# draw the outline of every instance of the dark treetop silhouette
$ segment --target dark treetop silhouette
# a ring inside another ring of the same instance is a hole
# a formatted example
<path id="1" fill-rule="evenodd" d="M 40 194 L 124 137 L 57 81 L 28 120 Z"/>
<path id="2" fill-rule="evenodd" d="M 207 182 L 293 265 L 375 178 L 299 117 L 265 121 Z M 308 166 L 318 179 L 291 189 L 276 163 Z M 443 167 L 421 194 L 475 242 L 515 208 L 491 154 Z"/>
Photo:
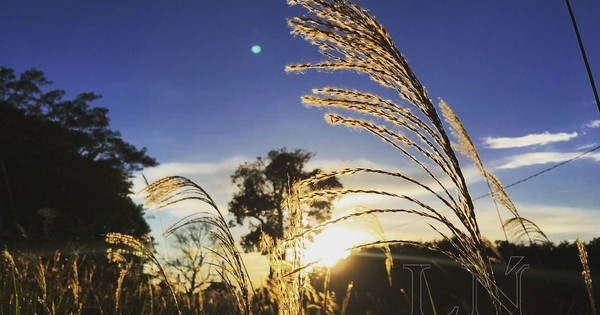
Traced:
<path id="1" fill-rule="evenodd" d="M 275 239 L 282 239 L 285 223 L 282 203 L 288 195 L 288 188 L 293 182 L 308 178 L 320 172 L 319 168 L 308 172 L 304 169 L 306 164 L 315 154 L 299 149 L 290 152 L 283 148 L 278 150 L 271 150 L 266 158 L 258 157 L 254 162 L 247 162 L 239 166 L 232 176 L 232 182 L 237 184 L 238 190 L 229 204 L 229 210 L 235 215 L 237 224 L 243 224 L 245 219 L 250 218 L 250 232 L 242 238 L 242 244 L 247 251 L 256 250 L 262 231 Z M 319 221 L 329 218 L 332 206 L 331 199 L 313 203 L 307 211 L 309 216 Z M 316 184 L 317 188 L 342 188 L 341 184 L 335 176 Z"/>
<path id="2" fill-rule="evenodd" d="M 149 227 L 143 218 L 143 210 L 128 197 L 131 187 L 129 179 L 133 172 L 144 167 L 157 165 L 156 160 L 147 155 L 145 149 L 139 149 L 122 139 L 120 133 L 109 128 L 108 109 L 100 107 L 93 107 L 89 104 L 100 97 L 94 93 L 83 93 L 70 100 L 63 99 L 65 91 L 47 88 L 52 84 L 41 71 L 31 69 L 17 77 L 12 69 L 0 66 L 0 228 L 2 242 L 7 243 L 18 239 L 39 242 L 101 241 L 104 234 L 110 231 L 141 236 L 149 232 Z"/>

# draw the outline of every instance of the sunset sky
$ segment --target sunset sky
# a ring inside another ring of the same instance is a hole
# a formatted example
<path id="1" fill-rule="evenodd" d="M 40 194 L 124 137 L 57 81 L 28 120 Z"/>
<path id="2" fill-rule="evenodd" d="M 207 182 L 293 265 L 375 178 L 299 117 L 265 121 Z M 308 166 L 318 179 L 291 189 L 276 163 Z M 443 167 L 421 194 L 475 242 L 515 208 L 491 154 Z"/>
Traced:
<path id="1" fill-rule="evenodd" d="M 89 90 L 104 96 L 94 104 L 109 108 L 112 125 L 126 140 L 149 151 L 162 165 L 143 172 L 150 181 L 169 175 L 184 175 L 202 185 L 225 210 L 234 188 L 229 179 L 237 165 L 280 147 L 305 149 L 317 153 L 309 167 L 336 168 L 347 165 L 380 167 L 411 172 L 406 161 L 395 151 L 365 132 L 330 126 L 321 119 L 324 111 L 301 106 L 300 96 L 309 93 L 311 88 L 329 85 L 370 90 L 375 85 L 363 75 L 308 72 L 301 75 L 284 73 L 284 65 L 296 62 L 321 60 L 314 47 L 290 34 L 285 19 L 304 12 L 300 8 L 290 7 L 282 0 L 224 1 L 50 1 L 12 0 L 0 2 L 0 64 L 20 72 L 33 67 L 43 71 L 56 87 L 67 91 L 68 97 Z M 357 1 L 384 25 L 434 100 L 444 99 L 460 117 L 479 150 L 483 161 L 507 185 L 600 145 L 600 119 L 565 3 L 561 1 Z M 600 149 L 508 190 L 523 215 L 535 221 L 554 242 L 598 237 L 597 223 L 600 219 Z M 573 0 L 572 4 L 596 81 L 600 81 L 600 1 Z M 385 220 L 386 233 L 424 241 L 437 237 L 422 223 L 409 218 Z M 491 239 L 503 238 L 490 198 L 483 198 L 475 202 L 485 236 Z M 162 229 L 190 211 L 180 207 L 159 213 L 148 211 L 148 219 L 158 240 Z M 466 159 L 464 166 L 474 197 L 486 193 L 485 186 Z M 374 205 L 388 201 L 367 198 L 338 201 L 338 213 L 358 205 Z M 393 187 L 393 183 L 360 183 L 364 185 Z M 138 177 L 135 189 L 143 187 Z"/>

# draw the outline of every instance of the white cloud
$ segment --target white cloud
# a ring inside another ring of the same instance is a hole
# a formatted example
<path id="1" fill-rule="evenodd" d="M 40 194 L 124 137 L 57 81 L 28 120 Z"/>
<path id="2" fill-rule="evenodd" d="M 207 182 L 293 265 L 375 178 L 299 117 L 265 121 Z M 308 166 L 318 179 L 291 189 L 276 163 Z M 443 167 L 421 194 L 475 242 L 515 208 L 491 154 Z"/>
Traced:
<path id="1" fill-rule="evenodd" d="M 483 140 L 485 145 L 489 148 L 495 149 L 516 148 L 538 145 L 544 145 L 556 142 L 567 141 L 578 136 L 577 132 L 567 133 L 553 133 L 545 132 L 540 134 L 531 134 L 519 137 L 485 137 Z"/>
<path id="2" fill-rule="evenodd" d="M 582 154 L 584 152 L 538 152 L 534 153 L 529 153 L 516 155 L 508 158 L 506 162 L 498 167 L 500 169 L 512 169 L 527 166 L 550 163 L 560 163 L 574 158 Z M 594 161 L 600 161 L 600 153 L 590 153 L 579 157 L 583 159 L 590 159 Z"/>
<path id="3" fill-rule="evenodd" d="M 596 221 L 600 212 L 592 209 L 531 204 L 516 204 L 523 216 L 535 222 L 548 236 L 553 241 L 558 242 L 579 237 L 587 241 L 597 235 Z M 226 204 L 230 199 L 234 190 L 229 177 L 241 162 L 254 160 L 250 158 L 234 157 L 211 163 L 166 163 L 144 172 L 150 180 L 156 180 L 163 176 L 174 175 L 184 175 L 195 181 L 208 191 L 222 209 L 226 209 Z M 431 223 L 442 231 L 448 232 L 443 226 L 417 216 L 397 213 L 377 216 L 388 239 L 428 241 L 441 237 L 427 225 Z M 399 193 L 411 195 L 431 204 L 450 219 L 456 222 L 451 211 L 445 210 L 428 195 L 399 180 L 392 180 L 385 176 L 373 176 L 369 178 L 358 178 L 346 180 L 345 184 L 349 186 L 390 190 Z M 335 215 L 360 206 L 381 208 L 394 207 L 401 207 L 407 203 L 385 197 L 366 195 L 357 195 L 336 201 Z M 483 205 L 484 199 L 476 203 L 478 222 L 485 237 L 491 240 L 504 239 L 496 213 L 490 203 Z M 579 152 L 568 153 L 546 152 L 539 155 L 523 155 L 514 157 L 507 165 L 527 165 L 560 161 L 577 156 Z M 313 160 L 308 168 L 321 167 L 328 169 L 336 169 L 346 166 L 368 166 L 375 167 L 379 164 L 369 160 L 357 159 L 355 160 Z M 253 254 L 244 256 L 255 281 L 259 282 L 266 278 L 268 268 L 263 256 Z M 167 212 L 171 215 L 162 219 L 175 221 L 183 216 L 199 210 L 197 205 L 181 203 Z M 467 168 L 464 174 L 470 185 L 477 181 L 480 177 L 474 168 Z M 402 167 L 399 171 L 405 171 L 409 175 L 423 181 L 428 180 L 417 172 Z M 246 232 L 242 227 L 234 228 L 234 237 L 238 238 Z M 585 156 L 600 161 L 600 154 L 589 154 Z M 389 165 L 379 165 L 382 169 L 395 169 Z M 161 231 L 155 221 L 156 233 Z M 165 227 L 171 225 L 165 222 Z"/>
<path id="4" fill-rule="evenodd" d="M 560 242 L 564 240 L 573 240 L 578 237 L 587 240 L 597 237 L 597 221 L 600 216 L 600 211 L 596 209 L 581 207 L 558 206 L 541 204 L 517 203 L 516 206 L 522 216 L 534 222 L 546 235 L 552 242 Z M 450 231 L 443 225 L 437 222 L 414 215 L 400 214 L 377 215 L 384 230 L 387 239 L 429 241 L 442 238 L 427 224 L 431 224 L 441 231 L 449 235 Z M 484 238 L 491 240 L 504 240 L 504 235 L 496 211 L 489 198 L 485 205 L 480 200 L 476 205 L 477 220 Z M 444 215 L 458 227 L 461 225 L 450 210 L 440 210 Z M 501 212 L 503 220 L 510 218 L 510 214 L 506 212 Z"/>
<path id="5" fill-rule="evenodd" d="M 169 162 L 163 163 L 156 167 L 147 169 L 137 175 L 133 180 L 133 191 L 138 193 L 146 186 L 141 174 L 144 174 L 150 183 L 167 176 L 183 176 L 188 178 L 203 188 L 215 201 L 221 210 L 225 210 L 233 192 L 234 188 L 230 180 L 230 176 L 235 171 L 236 167 L 245 161 L 252 159 L 236 156 L 221 161 L 213 162 Z M 180 218 L 193 213 L 200 211 L 197 203 L 184 202 L 170 206 L 169 208 L 164 210 L 170 215 Z M 141 202 L 143 197 L 138 194 L 133 196 L 136 201 Z M 207 210 L 203 208 L 200 210 Z"/>
<path id="6" fill-rule="evenodd" d="M 560 242 L 564 240 L 573 240 L 578 237 L 587 240 L 597 237 L 597 220 L 600 215 L 600 211 L 591 208 L 559 206 L 540 204 L 517 203 L 516 206 L 522 216 L 536 223 L 552 242 Z M 427 224 L 431 224 L 447 235 L 451 233 L 443 224 L 415 215 L 396 213 L 392 214 L 376 215 L 384 230 L 386 239 L 426 241 L 438 240 L 442 237 Z M 498 216 L 489 198 L 485 204 L 481 200 L 476 203 L 477 220 L 484 238 L 491 240 L 503 240 L 504 236 Z M 457 227 L 462 227 L 461 223 L 457 220 L 450 210 L 435 207 Z M 510 214 L 506 212 L 501 212 L 503 220 L 510 218 Z"/>
<path id="7" fill-rule="evenodd" d="M 597 223 L 600 213 L 597 209 L 574 207 L 523 203 L 516 206 L 524 217 L 531 220 L 537 224 L 548 237 L 551 241 L 558 242 L 565 240 L 574 240 L 579 237 L 586 241 L 598 236 L 597 227 Z"/>
<path id="8" fill-rule="evenodd" d="M 150 168 L 143 171 L 144 175 L 150 183 L 166 176 L 185 176 L 199 185 L 213 198 L 221 210 L 226 210 L 235 188 L 230 180 L 230 176 L 241 163 L 255 159 L 237 156 L 214 162 L 166 162 L 154 168 Z M 400 167 L 396 167 L 361 158 L 348 160 L 320 159 L 311 160 L 307 165 L 307 169 L 320 168 L 324 170 L 336 170 L 350 166 L 382 169 L 390 171 L 397 171 L 433 188 L 438 193 L 443 191 L 434 181 L 418 168 L 409 168 L 404 165 Z M 343 184 L 349 188 L 363 188 L 388 191 L 394 193 L 415 196 L 425 196 L 431 194 L 425 190 L 413 184 L 395 177 L 379 175 L 363 175 L 347 176 L 340 178 Z M 383 207 L 397 204 L 397 199 L 375 195 L 367 195 L 363 194 L 344 197 L 336 202 L 336 206 L 343 211 L 348 209 L 354 205 Z M 172 206 L 164 210 L 170 215 L 180 218 L 198 211 L 198 203 L 186 202 Z M 469 186 L 480 181 L 481 177 L 474 167 L 462 169 Z M 133 180 L 135 193 L 141 191 L 146 184 L 139 173 Z M 453 187 L 450 179 L 446 178 L 441 181 L 447 187 Z M 138 202 L 142 203 L 142 196 L 136 195 L 132 197 Z"/>
<path id="9" fill-rule="evenodd" d="M 597 146 L 599 144 L 595 143 L 591 143 L 589 144 L 583 145 L 576 148 L 578 150 L 588 150 L 593 148 Z"/>
<path id="10" fill-rule="evenodd" d="M 171 162 L 163 163 L 156 167 L 148 169 L 143 172 L 148 179 L 152 178 L 157 179 L 171 175 L 189 176 L 204 175 L 211 175 L 233 170 L 240 164 L 249 159 L 238 156 L 236 156 L 220 161 L 211 163 L 205 162 Z"/>
<path id="11" fill-rule="evenodd" d="M 586 127 L 591 128 L 600 128 L 600 119 L 598 120 L 594 120 L 589 122 L 583 125 Z"/>
<path id="12" fill-rule="evenodd" d="M 354 159 L 350 160 L 334 159 L 317 159 L 312 160 L 307 163 L 307 169 L 319 168 L 323 170 L 335 170 L 340 169 L 344 167 L 361 167 L 370 168 L 389 169 L 393 169 L 392 165 L 387 165 L 380 163 L 364 158 Z"/>

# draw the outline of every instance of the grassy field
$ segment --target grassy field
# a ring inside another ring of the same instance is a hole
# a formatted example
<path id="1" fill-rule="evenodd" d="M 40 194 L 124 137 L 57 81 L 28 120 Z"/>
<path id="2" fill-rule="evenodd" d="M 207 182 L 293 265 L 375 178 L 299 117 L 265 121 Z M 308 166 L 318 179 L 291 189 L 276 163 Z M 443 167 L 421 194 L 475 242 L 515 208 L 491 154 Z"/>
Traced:
<path id="1" fill-rule="evenodd" d="M 333 125 L 341 125 L 365 131 L 392 148 L 423 174 L 424 181 L 394 170 L 348 166 L 342 169 L 325 171 L 289 187 L 289 196 L 285 203 L 287 228 L 283 239 L 262 238 L 262 251 L 269 256 L 270 276 L 265 286 L 255 287 L 224 215 L 210 196 L 201 186 L 183 177 L 167 177 L 146 187 L 148 206 L 163 208 L 184 200 L 198 200 L 199 212 L 170 228 L 165 234 L 171 234 L 185 226 L 203 224 L 210 226 L 210 234 L 215 242 L 208 250 L 214 259 L 204 264 L 214 272 L 214 278 L 188 293 L 182 287 L 183 280 L 156 257 L 151 242 L 116 233 L 107 235 L 107 246 L 96 252 L 69 250 L 42 255 L 13 248 L 2 251 L 0 314 L 409 314 L 418 305 L 429 314 L 465 313 L 474 310 L 471 281 L 477 284 L 480 311 L 486 314 L 508 314 L 522 309 L 520 301 L 528 305 L 527 314 L 537 314 L 535 304 L 553 300 L 560 306 L 551 308 L 561 314 L 596 314 L 592 279 L 599 258 L 588 254 L 583 244 L 553 247 L 536 223 L 522 217 L 499 181 L 484 165 L 467 131 L 448 104 L 441 100 L 436 107 L 426 90 L 382 26 L 362 8 L 348 1 L 288 1 L 305 8 L 308 15 L 289 19 L 292 34 L 301 36 L 317 47 L 324 57 L 325 61 L 288 65 L 285 71 L 302 72 L 313 69 L 330 71 L 349 70 L 364 74 L 380 85 L 396 92 L 398 100 L 385 99 L 370 92 L 331 87 L 317 88 L 301 99 L 308 106 L 327 108 L 326 120 Z M 473 164 L 487 183 L 498 212 L 498 228 L 503 230 L 507 240 L 528 244 L 518 246 L 507 242 L 500 246 L 489 241 L 481 233 L 471 195 L 461 166 L 467 160 Z M 398 207 L 358 209 L 324 222 L 307 225 L 303 211 L 306 204 L 361 194 L 384 196 L 397 200 Z M 426 219 L 437 242 L 423 243 L 413 239 L 385 239 L 385 231 L 377 229 L 377 216 L 384 214 Z M 342 179 L 363 174 L 386 177 L 401 185 L 425 191 L 425 197 L 369 188 L 368 181 L 359 187 L 313 189 L 319 183 L 335 176 Z M 563 274 L 560 264 L 550 269 L 542 268 L 543 264 L 556 264 L 551 255 L 569 255 L 568 282 L 574 285 L 577 296 L 560 298 L 568 291 L 550 289 L 564 286 L 554 273 Z M 375 241 L 363 242 L 359 239 L 348 243 L 335 241 L 348 238 L 361 231 L 338 232 L 348 221 L 362 221 L 376 227 L 367 232 L 379 236 Z M 505 274 L 521 275 L 535 265 L 537 281 L 526 290 L 505 279 Z M 310 251 L 319 238 L 328 251 L 315 254 Z M 330 267 L 350 251 L 357 253 L 335 269 Z M 545 298 L 530 293 L 542 287 L 550 288 Z M 453 282 L 463 289 L 455 291 L 440 283 Z M 526 256 L 528 267 L 520 260 L 514 264 L 511 256 Z M 368 275 L 378 274 L 368 281 L 347 275 Z M 415 264 L 414 257 L 427 256 L 424 264 Z M 415 279 L 419 279 L 420 297 L 416 298 Z M 365 262 L 359 258 L 371 256 L 377 261 Z M 593 245 L 595 256 L 598 252 L 597 240 Z M 432 268 L 431 275 L 422 271 Z"/>

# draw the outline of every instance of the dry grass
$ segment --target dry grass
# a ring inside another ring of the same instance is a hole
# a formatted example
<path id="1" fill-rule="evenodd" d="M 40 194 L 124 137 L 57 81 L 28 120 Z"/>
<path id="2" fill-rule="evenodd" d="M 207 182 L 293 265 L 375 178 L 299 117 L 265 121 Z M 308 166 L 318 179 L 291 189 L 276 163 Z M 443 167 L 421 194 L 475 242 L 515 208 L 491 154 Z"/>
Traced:
<path id="1" fill-rule="evenodd" d="M 112 261 L 118 264 L 120 270 L 117 280 L 117 285 L 115 289 L 115 312 L 119 311 L 119 304 L 122 287 L 122 284 L 129 268 L 131 267 L 128 263 L 124 255 L 132 255 L 143 259 L 158 269 L 158 271 L 171 295 L 173 304 L 174 304 L 178 314 L 182 314 L 175 290 L 169 279 L 167 273 L 158 259 L 154 254 L 154 249 L 149 241 L 135 238 L 134 236 L 120 233 L 107 233 L 105 240 L 108 244 L 123 246 L 126 248 L 120 247 L 115 250 L 110 247 L 107 251 L 107 257 Z"/>
<path id="2" fill-rule="evenodd" d="M 158 272 L 154 273 L 144 269 L 144 261 L 132 253 L 128 246 L 120 246 L 127 242 L 131 245 L 140 245 L 139 240 L 133 242 L 127 237 L 119 237 L 123 243 L 116 241 L 110 254 L 112 264 L 105 260 L 101 251 L 91 257 L 67 250 L 46 256 L 35 253 L 26 253 L 18 251 L 3 250 L 0 256 L 0 314 L 161 314 L 217 314 L 224 309 L 223 305 L 233 301 L 233 297 L 223 294 L 206 305 L 211 306 L 211 312 L 201 312 L 185 304 L 187 296 L 183 293 L 169 289 L 164 276 Z M 176 301 L 183 301 L 181 307 Z"/>
<path id="3" fill-rule="evenodd" d="M 312 90 L 312 94 L 301 97 L 305 105 L 329 109 L 325 119 L 333 125 L 341 125 L 366 131 L 388 145 L 420 171 L 418 176 L 405 174 L 401 171 L 359 167 L 350 167 L 322 172 L 310 178 L 291 185 L 289 196 L 284 202 L 287 226 L 282 240 L 276 240 L 264 235 L 260 247 L 268 255 L 271 271 L 267 290 L 261 294 L 277 305 L 278 313 L 284 315 L 296 315 L 318 310 L 321 314 L 346 313 L 353 284 L 349 284 L 340 310 L 332 293 L 328 288 L 328 276 L 322 293 L 311 286 L 308 271 L 315 263 L 306 261 L 305 252 L 307 243 L 320 231 L 353 219 L 371 222 L 378 240 L 354 246 L 348 250 L 379 246 L 384 252 L 389 285 L 392 286 L 391 271 L 393 267 L 390 244 L 429 246 L 412 239 L 386 239 L 385 230 L 376 222 L 379 215 L 409 216 L 426 219 L 427 225 L 436 234 L 452 245 L 453 250 L 446 251 L 431 245 L 430 249 L 442 252 L 465 267 L 485 289 L 498 314 L 501 307 L 488 253 L 494 247 L 482 236 L 473 202 L 457 154 L 463 155 L 474 164 L 488 184 L 506 238 L 547 241 L 546 236 L 535 223 L 521 216 L 498 179 L 484 166 L 474 145 L 462 123 L 448 105 L 442 101 L 438 104 L 456 142 L 452 142 L 437 110 L 420 81 L 381 24 L 360 7 L 348 0 L 289 0 L 288 4 L 303 6 L 308 15 L 289 19 L 292 34 L 299 35 L 317 47 L 326 60 L 320 62 L 289 65 L 285 71 L 300 72 L 312 69 L 349 70 L 364 74 L 384 87 L 395 90 L 398 100 L 385 99 L 373 93 L 343 88 L 325 87 Z M 40 308 L 47 314 L 69 313 L 83 314 L 84 307 L 102 299 L 111 300 L 112 304 L 97 303 L 97 313 L 122 313 L 133 296 L 125 294 L 127 280 L 140 283 L 132 292 L 150 299 L 139 313 L 155 313 L 173 311 L 172 304 L 179 314 L 183 313 L 181 305 L 187 306 L 186 311 L 203 313 L 205 309 L 189 310 L 190 303 L 172 285 L 167 272 L 156 257 L 149 241 L 118 233 L 108 233 L 105 241 L 113 246 L 107 253 L 108 259 L 118 267 L 114 284 L 106 289 L 106 296 L 95 295 L 90 289 L 95 278 L 94 268 L 81 270 L 82 258 L 76 255 L 64 263 L 59 253 L 49 260 L 20 256 L 16 260 L 7 249 L 2 252 L 3 278 L 12 280 L 5 282 L 0 296 L 8 297 L 12 313 L 20 314 L 23 301 L 34 300 L 26 310 L 34 311 Z M 209 209 L 182 219 L 166 231 L 166 236 L 189 224 L 206 224 L 211 227 L 210 234 L 217 242 L 217 248 L 207 248 L 220 262 L 211 264 L 228 287 L 240 314 L 264 313 L 269 308 L 261 303 L 261 295 L 256 293 L 239 249 L 222 212 L 204 189 L 187 178 L 172 175 L 154 183 L 145 188 L 147 205 L 162 208 L 187 200 L 199 201 Z M 383 196 L 397 201 L 397 207 L 385 208 L 357 209 L 339 217 L 311 226 L 306 225 L 303 209 L 306 204 L 356 194 Z M 344 178 L 365 174 L 393 179 L 401 188 L 416 188 L 426 192 L 426 196 L 360 187 L 333 189 L 315 189 L 317 183 L 335 177 Z M 152 265 L 158 271 L 153 278 L 162 280 L 159 284 L 134 278 L 142 273 L 134 270 L 132 257 Z M 595 311 L 591 280 L 585 247 L 577 241 L 591 307 Z M 211 305 L 213 297 L 200 295 L 201 305 Z M 509 219 L 503 220 L 498 204 L 507 210 Z M 36 287 L 32 294 L 25 286 Z M 29 274 L 35 274 L 34 279 L 26 279 Z"/>
<path id="4" fill-rule="evenodd" d="M 269 264 L 271 269 L 270 272 L 269 286 L 279 306 L 278 314 L 283 315 L 290 315 L 301 314 L 303 308 L 302 293 L 308 285 L 307 273 L 297 271 L 304 269 L 304 256 L 305 240 L 302 238 L 298 238 L 288 241 L 276 240 L 263 233 L 261 240 L 261 249 L 268 253 Z M 285 207 L 289 223 L 285 230 L 284 237 L 298 232 L 302 230 L 304 226 L 303 219 L 303 212 L 297 195 L 297 191 L 292 189 L 288 197 L 285 201 Z"/>
<path id="5" fill-rule="evenodd" d="M 509 211 L 512 217 L 503 224 L 503 228 L 519 228 L 531 240 L 531 234 L 535 233 L 545 240 L 545 236 L 535 224 L 521 217 L 496 177 L 484 168 L 477 152 L 465 129 L 446 103 L 441 102 L 440 106 L 458 142 L 454 147 L 450 140 L 434 105 L 423 86 L 382 25 L 359 6 L 347 0 L 308 0 L 304 1 L 288 1 L 289 4 L 303 6 L 309 15 L 290 19 L 289 24 L 294 35 L 299 35 L 317 47 L 322 55 L 326 57 L 324 61 L 290 65 L 285 69 L 290 72 L 301 72 L 314 69 L 321 69 L 333 71 L 349 70 L 364 74 L 382 86 L 395 90 L 404 104 L 367 92 L 342 88 L 328 87 L 313 89 L 312 94 L 301 97 L 305 105 L 328 108 L 330 112 L 325 115 L 326 120 L 333 125 L 342 125 L 367 131 L 389 145 L 414 164 L 430 181 L 425 181 L 410 177 L 397 171 L 357 167 L 325 172 L 298 184 L 299 197 L 302 202 L 314 202 L 326 197 L 343 196 L 353 194 L 368 194 L 391 197 L 400 201 L 403 206 L 395 209 L 375 209 L 358 212 L 326 222 L 308 231 L 302 231 L 297 237 L 349 218 L 377 213 L 408 214 L 428 219 L 440 225 L 428 224 L 436 233 L 453 245 L 454 251 L 445 253 L 466 267 L 483 286 L 494 303 L 498 313 L 500 307 L 489 258 L 486 254 L 486 243 L 481 234 L 472 200 L 454 148 L 472 160 L 487 181 L 494 198 Z M 363 173 L 370 173 L 397 179 L 399 187 L 413 186 L 426 191 L 436 200 L 435 204 L 423 198 L 388 191 L 360 188 L 353 188 L 322 190 L 310 190 L 311 184 L 332 176 L 344 177 Z M 414 243 L 410 240 L 382 241 L 368 245 L 377 245 L 395 243 Z M 449 209 L 452 217 L 446 215 Z"/>
<path id="6" fill-rule="evenodd" d="M 518 241 L 525 235 L 531 245 L 534 241 L 549 242 L 549 240 L 540 228 L 532 221 L 522 217 L 498 178 L 492 172 L 485 168 L 481 159 L 471 139 L 462 123 L 454 112 L 444 101 L 440 101 L 440 107 L 444 116 L 450 126 L 451 134 L 459 141 L 452 146 L 460 153 L 471 161 L 486 181 L 489 190 L 494 202 L 496 209 L 506 240 L 509 241 L 507 230 L 512 230 L 512 241 Z M 502 205 L 505 209 L 509 211 L 512 217 L 504 221 L 498 209 L 498 204 Z"/>
<path id="7" fill-rule="evenodd" d="M 293 34 L 301 36 L 317 47 L 327 59 L 321 62 L 297 64 L 285 67 L 288 72 L 302 72 L 309 69 L 350 70 L 365 74 L 380 85 L 395 90 L 403 103 L 383 98 L 369 92 L 331 87 L 316 89 L 302 98 L 303 104 L 330 109 L 325 117 L 328 122 L 368 131 L 396 150 L 422 172 L 427 180 L 412 177 L 399 171 L 357 167 L 350 167 L 321 173 L 293 185 L 285 206 L 288 222 L 284 240 L 275 240 L 263 236 L 262 250 L 269 253 L 271 270 L 270 285 L 271 293 L 278 302 L 280 314 L 301 314 L 303 310 L 302 292 L 310 292 L 306 271 L 313 262 L 305 262 L 303 251 L 308 240 L 326 227 L 355 218 L 365 218 L 380 214 L 409 215 L 429 219 L 428 227 L 452 245 L 454 251 L 443 251 L 470 271 L 486 290 L 498 313 L 500 309 L 497 289 L 487 253 L 491 246 L 482 236 L 469 190 L 456 152 L 461 153 L 472 161 L 485 179 L 495 201 L 507 209 L 511 217 L 503 222 L 498 209 L 498 215 L 508 240 L 507 229 L 514 237 L 527 236 L 531 243 L 535 238 L 547 240 L 541 229 L 531 221 L 521 217 L 497 178 L 485 168 L 464 126 L 446 103 L 441 102 L 440 107 L 458 144 L 451 142 L 441 119 L 426 90 L 382 26 L 364 10 L 350 1 L 341 0 L 287 1 L 305 8 L 309 15 L 288 20 Z M 225 263 L 221 274 L 237 292 L 239 307 L 247 315 L 250 311 L 250 281 L 234 241 L 223 217 L 215 203 L 201 187 L 183 177 L 168 177 L 148 187 L 148 203 L 164 207 L 184 200 L 195 199 L 208 204 L 212 209 L 197 216 L 184 219 L 167 233 L 187 224 L 208 223 L 214 227 L 214 236 L 221 242 L 223 252 L 217 252 Z M 302 205 L 354 194 L 367 194 L 388 197 L 399 201 L 398 208 L 362 209 L 308 228 L 303 221 Z M 395 179 L 400 187 L 412 186 L 427 192 L 430 198 L 368 188 L 314 189 L 315 184 L 333 177 L 349 177 L 357 174 L 371 174 Z M 358 248 L 374 246 L 383 247 L 386 257 L 386 267 L 391 275 L 392 261 L 388 245 L 397 243 L 423 245 L 413 240 L 386 240 L 381 229 L 382 239 L 353 247 Z M 322 310 L 327 308 L 327 291 L 325 293 Z"/>
<path id="8" fill-rule="evenodd" d="M 214 201 L 203 188 L 186 178 L 177 176 L 172 176 L 161 179 L 145 188 L 147 205 L 162 208 L 187 200 L 193 200 L 202 202 L 210 207 L 209 211 L 199 212 L 181 220 L 165 231 L 165 235 L 169 235 L 178 229 L 190 224 L 206 224 L 211 227 L 210 234 L 217 242 L 219 248 L 206 248 L 220 259 L 221 264 L 214 264 L 221 279 L 227 284 L 234 294 L 241 314 L 250 314 L 252 307 L 252 296 L 254 289 L 244 262 L 235 240 L 223 215 Z"/>
<path id="9" fill-rule="evenodd" d="M 596 314 L 596 310 L 594 297 L 590 270 L 588 264 L 588 255 L 584 243 L 578 238 L 576 242 L 580 260 L 582 265 L 582 274 L 586 287 L 588 294 L 590 305 L 592 312 L 592 314 Z"/>

